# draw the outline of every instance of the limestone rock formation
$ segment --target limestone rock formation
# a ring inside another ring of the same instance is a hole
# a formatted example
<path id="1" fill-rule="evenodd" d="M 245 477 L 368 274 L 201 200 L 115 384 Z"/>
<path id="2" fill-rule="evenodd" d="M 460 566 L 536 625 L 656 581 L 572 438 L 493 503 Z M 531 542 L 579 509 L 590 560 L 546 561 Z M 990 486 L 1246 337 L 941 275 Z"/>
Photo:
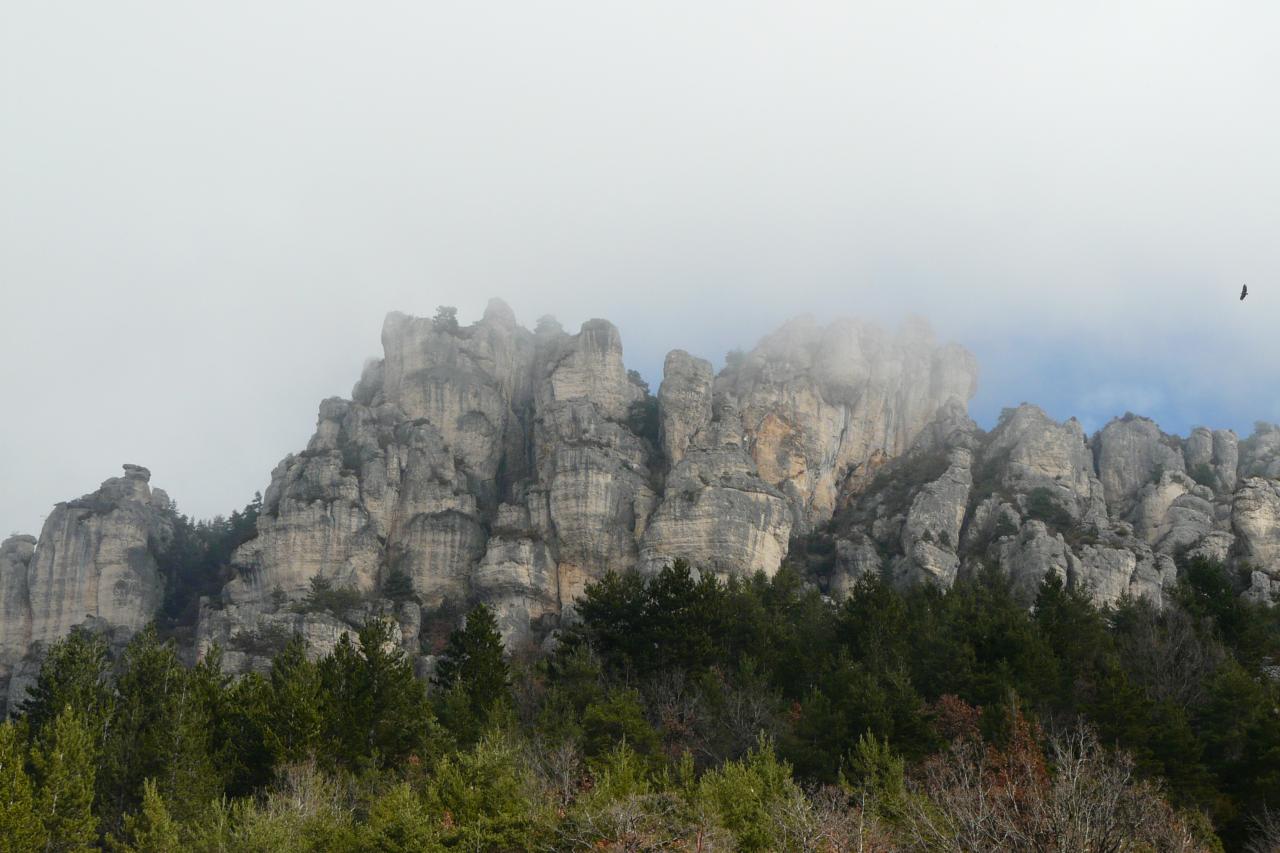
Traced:
<path id="1" fill-rule="evenodd" d="M 15 670 L 28 652 L 32 637 L 32 617 L 30 596 L 28 586 L 28 570 L 35 552 L 36 538 L 28 535 L 14 535 L 0 543 L 0 615 L 0 713 L 4 710 L 9 684 Z"/>
<path id="2" fill-rule="evenodd" d="M 988 565 L 999 566 L 1011 579 L 1015 594 L 1030 605 L 1044 577 L 1054 573 L 1072 586 L 1088 589 L 1099 604 L 1113 603 L 1123 596 L 1145 597 L 1160 606 L 1177 578 L 1178 560 L 1202 557 L 1250 570 L 1250 585 L 1241 592 L 1265 602 L 1280 586 L 1280 481 L 1263 478 L 1238 479 L 1245 464 L 1239 446 L 1250 447 L 1253 463 L 1264 457 L 1268 430 L 1240 445 L 1231 432 L 1197 429 L 1184 442 L 1164 434 L 1149 420 L 1127 415 L 1108 424 L 1090 442 L 1074 419 L 1060 424 L 1035 407 L 1026 404 L 1006 411 L 989 434 L 942 408 L 906 454 L 889 461 L 832 522 L 836 557 L 822 579 L 830 593 L 838 596 L 869 571 L 884 571 L 897 584 L 929 582 L 945 586 Z"/>
<path id="3" fill-rule="evenodd" d="M 893 337 L 874 327 L 852 321 L 837 321 L 821 328 L 810 317 L 784 324 L 737 364 L 730 364 L 716 381 L 716 391 L 736 400 L 751 453 L 763 480 L 785 493 L 792 507 L 796 532 L 807 532 L 831 518 L 849 478 L 878 451 L 896 457 L 910 447 L 941 406 L 953 401 L 967 403 L 976 389 L 977 366 L 971 354 L 956 346 L 937 346 L 926 326 L 915 322 Z"/>
<path id="4" fill-rule="evenodd" d="M 0 588 L 3 622 L 0 626 L 0 681 L 6 682 L 10 706 L 23 698 L 48 645 L 66 635 L 74 626 L 85 625 L 106 634 L 117 646 L 153 619 L 163 600 L 164 586 L 158 559 L 173 532 L 169 500 L 163 491 L 149 488 L 150 471 L 137 465 L 124 465 L 125 476 L 106 480 L 98 490 L 73 501 L 58 504 L 46 519 L 38 542 L 29 536 L 11 537 L 0 550 Z"/>
<path id="5" fill-rule="evenodd" d="M 508 307 L 494 300 L 478 323 L 462 328 L 448 315 L 429 320 L 392 313 L 383 327 L 383 358 L 367 365 L 349 400 L 327 400 L 321 405 L 316 432 L 305 451 L 280 462 L 265 493 L 257 537 L 238 549 L 233 560 L 236 576 L 217 600 L 207 601 L 199 630 L 200 647 L 279 632 L 281 621 L 270 602 L 283 601 L 290 617 L 303 615 L 313 577 L 378 602 L 393 571 L 411 579 L 423 626 L 451 620 L 478 600 L 492 604 L 509 643 L 538 642 L 570 609 L 587 582 L 612 570 L 654 570 L 679 556 L 717 574 L 774 573 L 785 557 L 792 533 L 829 520 L 839 497 L 872 463 L 905 450 L 943 406 L 961 417 L 976 380 L 972 357 L 955 347 L 939 347 L 919 323 L 893 338 L 869 326 L 842 321 L 823 328 L 803 323 L 786 326 L 716 378 L 709 363 L 677 349 L 668 356 L 657 399 L 625 365 L 619 330 L 606 320 L 589 320 L 572 336 L 547 319 L 532 333 L 520 327 Z M 429 653 L 439 637 L 424 628 L 421 648 Z"/>
<path id="6" fill-rule="evenodd" d="M 1096 438 L 1096 450 L 1098 474 L 1103 486 L 1107 503 L 1114 513 L 1122 514 L 1129 511 L 1140 488 L 1164 471 L 1185 472 L 1185 464 L 1180 444 L 1176 438 L 1164 434 L 1154 422 L 1146 418 L 1127 415 L 1106 425 Z"/>
<path id="7" fill-rule="evenodd" d="M 394 618 L 398 641 L 425 671 L 469 606 L 490 604 L 509 647 L 545 644 L 588 582 L 616 569 L 652 572 L 680 557 L 716 575 L 773 574 L 788 559 L 832 597 L 844 596 L 864 576 L 882 573 L 895 583 L 947 585 L 995 566 L 1011 577 L 1015 595 L 1028 604 L 1051 573 L 1107 604 L 1129 594 L 1162 603 L 1182 560 L 1203 555 L 1248 577 L 1240 592 L 1265 602 L 1280 594 L 1280 428 L 1262 424 L 1242 442 L 1230 431 L 1197 428 L 1184 439 L 1164 434 L 1151 420 L 1126 414 L 1089 438 L 1075 420 L 1059 422 L 1032 404 L 1008 409 L 988 433 L 966 414 L 978 374 L 972 356 L 913 322 L 893 335 L 854 320 L 788 322 L 748 353 L 732 354 L 717 376 L 709 362 L 678 349 L 667 356 L 658 395 L 625 365 L 620 331 L 606 320 L 588 320 L 572 335 L 546 317 L 530 332 L 496 299 L 478 322 L 462 327 L 448 311 L 430 320 L 391 313 L 382 330 L 383 356 L 367 363 L 349 398 L 322 401 L 311 441 L 276 465 L 263 497 L 255 535 L 234 551 L 227 585 L 201 601 L 194 654 L 219 644 L 232 671 L 264 670 L 289 636 L 300 633 L 318 656 L 369 617 Z M 175 523 L 172 508 L 144 469 L 127 465 L 125 475 L 51 512 L 40 538 L 12 537 L 0 545 L 0 697 L 18 698 L 37 670 L 44 647 L 76 625 L 88 624 L 119 643 L 155 616 L 164 596 L 165 549 Z"/>
<path id="8" fill-rule="evenodd" d="M 714 373 L 710 362 L 693 356 L 682 350 L 674 350 L 667 355 L 664 367 L 664 373 L 658 396 L 661 415 L 661 437 L 662 449 L 669 463 L 674 466 L 681 461 L 695 436 L 711 422 L 712 414 Z"/>

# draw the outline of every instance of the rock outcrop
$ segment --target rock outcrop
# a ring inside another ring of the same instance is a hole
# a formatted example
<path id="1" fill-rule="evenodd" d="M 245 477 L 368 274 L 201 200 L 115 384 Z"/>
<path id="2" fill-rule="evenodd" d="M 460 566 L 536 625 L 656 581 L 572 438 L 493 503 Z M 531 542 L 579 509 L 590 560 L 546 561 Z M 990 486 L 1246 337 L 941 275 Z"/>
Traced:
<path id="1" fill-rule="evenodd" d="M 875 565 L 900 585 L 928 582 L 948 587 L 956 578 L 995 565 L 1011 577 L 1015 593 L 1030 605 L 1044 577 L 1053 573 L 1071 585 L 1089 589 L 1098 604 L 1114 603 L 1124 596 L 1145 597 L 1159 606 L 1177 578 L 1178 560 L 1199 557 L 1232 564 L 1251 573 L 1246 595 L 1268 601 L 1280 586 L 1280 481 L 1263 478 L 1239 479 L 1245 465 L 1232 432 L 1197 429 L 1184 442 L 1163 433 L 1151 421 L 1129 415 L 1111 422 L 1090 440 L 1073 419 L 1060 424 L 1032 405 L 1006 410 L 994 430 L 985 434 L 943 409 L 905 455 L 890 461 L 832 523 L 836 557 L 823 579 L 833 594 L 840 594 Z M 1265 447 L 1265 440 L 1245 442 L 1249 448 Z"/>
<path id="2" fill-rule="evenodd" d="M 620 334 L 607 320 L 589 320 L 572 336 L 547 320 L 533 333 L 518 326 L 508 307 L 494 300 L 478 323 L 461 328 L 447 316 L 430 320 L 391 314 L 383 328 L 384 359 L 368 364 L 350 399 L 323 402 L 315 434 L 305 451 L 280 463 L 266 492 L 256 537 L 234 554 L 235 578 L 216 600 L 206 601 L 199 631 L 199 647 L 281 633 L 279 609 L 302 616 L 314 578 L 377 602 L 394 572 L 407 577 L 421 606 L 422 625 L 451 620 L 476 600 L 492 604 L 509 643 L 539 642 L 567 612 L 587 582 L 613 570 L 654 570 L 680 556 L 721 575 L 777 571 L 793 534 L 825 522 L 871 460 L 902 453 L 944 405 L 962 410 L 976 384 L 973 358 L 959 348 L 938 346 L 920 323 L 895 336 L 853 322 L 788 324 L 716 377 L 709 362 L 678 350 L 668 356 L 657 398 L 625 365 Z M 430 653 L 436 633 L 421 633 L 423 650 Z"/>
<path id="3" fill-rule="evenodd" d="M 953 345 L 939 345 L 920 322 L 893 334 L 853 321 L 787 323 L 748 353 L 731 354 L 723 371 L 680 349 L 668 354 L 657 396 L 625 364 L 619 330 L 605 320 L 588 320 L 572 335 L 547 317 L 527 331 L 504 304 L 494 300 L 477 323 L 461 327 L 448 312 L 429 320 L 391 313 L 382 330 L 383 358 L 368 362 L 349 399 L 324 400 L 307 448 L 282 460 L 271 474 L 253 535 L 234 552 L 226 587 L 201 601 L 193 655 L 219 644 L 232 671 L 264 670 L 289 636 L 301 633 L 316 656 L 375 613 L 394 618 L 400 642 L 424 670 L 468 607 L 487 602 L 510 646 L 542 644 L 567 617 L 586 583 L 612 570 L 654 572 L 678 557 L 720 576 L 775 572 L 789 559 L 832 596 L 844 596 L 861 577 L 882 573 L 896 583 L 949 585 L 992 566 L 1010 575 L 1017 597 L 1030 605 L 1045 576 L 1055 575 L 1106 604 L 1129 594 L 1162 603 L 1182 560 L 1198 556 L 1224 562 L 1248 579 L 1239 591 L 1263 602 L 1280 594 L 1280 428 L 1262 425 L 1248 439 L 1199 427 L 1184 439 L 1165 434 L 1150 420 L 1126 414 L 1089 438 L 1075 419 L 1060 423 L 1030 404 L 1007 410 L 988 433 L 966 414 L 977 373 L 972 355 Z M 15 536 L 0 544 L 0 698 L 20 699 L 48 645 L 78 624 L 102 631 L 117 645 L 157 615 L 163 599 L 165 554 L 176 518 L 142 467 L 126 466 L 125 475 L 52 511 L 39 538 Z"/>
<path id="4" fill-rule="evenodd" d="M 0 629 L 0 677 L 11 705 L 23 699 L 49 644 L 66 635 L 75 626 L 85 626 L 104 634 L 117 646 L 154 618 L 163 600 L 164 588 L 159 559 L 173 531 L 169 500 L 162 490 L 149 488 L 150 471 L 137 465 L 124 465 L 125 476 L 106 480 L 98 490 L 73 501 L 58 504 L 46 519 L 38 541 L 29 536 L 10 537 L 0 548 L 0 592 L 3 596 Z"/>

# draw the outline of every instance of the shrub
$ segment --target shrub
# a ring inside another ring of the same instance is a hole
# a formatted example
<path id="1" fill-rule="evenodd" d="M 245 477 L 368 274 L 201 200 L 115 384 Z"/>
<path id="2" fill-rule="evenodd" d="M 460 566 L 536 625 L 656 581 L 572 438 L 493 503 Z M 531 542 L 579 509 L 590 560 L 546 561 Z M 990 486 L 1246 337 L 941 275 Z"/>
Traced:
<path id="1" fill-rule="evenodd" d="M 352 588 L 334 587 L 332 581 L 317 574 L 311 578 L 309 591 L 305 599 L 294 608 L 297 613 L 311 613 L 328 612 L 334 615 L 339 615 L 362 604 L 365 597 L 360 591 Z"/>

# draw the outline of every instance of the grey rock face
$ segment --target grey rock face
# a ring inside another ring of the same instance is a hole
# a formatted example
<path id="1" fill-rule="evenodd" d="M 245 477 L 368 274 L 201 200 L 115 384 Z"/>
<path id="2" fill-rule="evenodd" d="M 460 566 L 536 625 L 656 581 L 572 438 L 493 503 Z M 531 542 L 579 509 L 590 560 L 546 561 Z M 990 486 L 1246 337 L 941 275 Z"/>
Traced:
<path id="1" fill-rule="evenodd" d="M 1051 533 L 1042 521 L 1031 520 L 1021 527 L 1016 535 L 1003 537 L 996 545 L 999 564 L 1012 580 L 1014 592 L 1022 602 L 1029 605 L 1033 603 L 1040 586 L 1047 574 L 1055 574 L 1064 581 L 1072 580 L 1079 574 L 1080 562 L 1074 555 L 1061 534 Z"/>
<path id="2" fill-rule="evenodd" d="M 38 542 L 30 537 L 11 537 L 0 549 L 0 614 L 0 681 L 7 682 L 9 705 L 21 700 L 46 648 L 78 625 L 88 625 L 120 643 L 153 619 L 163 599 L 164 587 L 157 556 L 173 535 L 168 498 L 149 489 L 150 471 L 137 465 L 125 465 L 125 476 L 107 480 L 96 492 L 56 506 L 46 519 Z"/>
<path id="3" fill-rule="evenodd" d="M 1256 422 L 1253 434 L 1239 445 L 1239 477 L 1261 477 L 1273 479 L 1280 478 L 1280 425 L 1261 422 Z"/>
<path id="4" fill-rule="evenodd" d="M 1185 473 L 1185 465 L 1179 441 L 1174 437 L 1164 434 L 1154 422 L 1143 417 L 1127 416 L 1112 421 L 1103 428 L 1096 438 L 1097 467 L 1108 505 L 1113 515 L 1122 516 L 1130 510 L 1138 493 L 1144 485 L 1157 479 L 1163 471 Z"/>
<path id="5" fill-rule="evenodd" d="M 1187 472 L 1195 479 L 1210 487 L 1215 493 L 1232 492 L 1236 487 L 1239 464 L 1239 442 L 1231 430 L 1211 430 L 1198 426 L 1183 443 L 1183 449 Z"/>
<path id="6" fill-rule="evenodd" d="M 610 570 L 655 569 L 679 556 L 718 574 L 774 572 L 784 559 L 793 530 L 829 520 L 839 494 L 869 462 L 903 451 L 944 407 L 952 424 L 968 421 L 963 412 L 977 373 L 971 355 L 939 345 L 918 325 L 893 338 L 860 323 L 790 324 L 716 379 L 709 363 L 678 350 L 668 356 L 656 402 L 626 370 L 619 331 L 608 321 L 591 319 L 573 336 L 545 318 L 533 334 L 518 326 L 508 307 L 496 301 L 472 327 L 392 313 L 383 328 L 384 359 L 368 363 L 349 400 L 325 400 L 307 450 L 280 463 L 265 494 L 258 535 L 234 556 L 237 576 L 208 608 L 199 630 L 203 646 L 271 625 L 270 601 L 280 598 L 296 609 L 315 576 L 375 598 L 393 569 L 408 575 L 422 604 L 421 625 L 480 600 L 493 605 L 508 641 L 535 641 L 557 621 L 588 582 Z M 913 521 L 959 540 L 959 523 L 923 499 Z M 657 431 L 649 435 L 637 419 L 656 406 Z"/>
<path id="7" fill-rule="evenodd" d="M 794 542 L 806 544 L 800 558 L 827 594 L 844 596 L 861 577 L 884 572 L 894 583 L 948 585 L 991 564 L 1010 574 L 1016 595 L 1029 603 L 1050 573 L 1108 603 L 1129 594 L 1161 602 L 1183 556 L 1205 556 L 1251 572 L 1247 595 L 1266 601 L 1280 585 L 1280 428 L 1263 425 L 1242 443 L 1229 431 L 1194 430 L 1185 440 L 1166 435 L 1150 420 L 1130 416 L 1111 422 L 1089 442 L 1076 420 L 1059 423 L 1031 404 L 1007 410 L 988 434 L 966 415 L 978 371 L 967 351 L 937 343 L 919 323 L 893 334 L 853 321 L 787 323 L 713 377 L 711 364 L 677 349 L 668 355 L 657 399 L 625 366 L 619 330 L 605 320 L 589 320 L 573 335 L 545 317 L 533 333 L 519 326 L 508 306 L 494 300 L 474 325 L 389 314 L 382 332 L 383 357 L 367 363 L 349 398 L 324 400 L 307 448 L 280 461 L 265 492 L 256 534 L 232 556 L 234 579 L 201 608 L 196 651 L 221 643 L 233 670 L 263 669 L 281 639 L 300 631 L 318 656 L 367 617 L 392 615 L 402 644 L 425 672 L 449 630 L 475 602 L 490 604 L 508 643 L 543 645 L 587 583 L 612 570 L 653 571 L 679 557 L 718 575 L 776 572 Z M 51 513 L 39 541 L 13 537 L 0 546 L 0 688 L 26 689 L 46 644 L 85 621 L 122 639 L 152 618 L 163 596 L 157 558 L 170 534 L 171 504 L 140 466 L 126 466 L 125 475 Z M 358 594 L 341 612 L 326 612 L 307 596 L 315 578 Z M 387 598 L 392 579 L 413 584 L 413 600 Z"/>
<path id="8" fill-rule="evenodd" d="M 1239 559 L 1255 570 L 1261 571 L 1273 577 L 1280 577 L 1280 481 L 1251 476 L 1242 482 L 1240 490 L 1236 494 L 1232 508 L 1231 521 L 1232 529 L 1236 537 L 1236 546 Z"/>
<path id="9" fill-rule="evenodd" d="M 1036 407 L 1025 405 L 1006 411 L 990 435 L 952 419 L 945 408 L 925 427 L 910 453 L 888 462 L 836 521 L 836 557 L 825 587 L 834 593 L 848 590 L 859 576 L 886 569 L 896 583 L 928 582 L 948 586 L 958 577 L 996 564 L 1010 577 L 1015 595 L 1030 605 L 1044 579 L 1052 573 L 1074 587 L 1089 589 L 1097 603 L 1113 603 L 1123 596 L 1146 597 L 1159 607 L 1177 576 L 1176 558 L 1202 556 L 1221 562 L 1273 566 L 1280 557 L 1280 507 L 1275 480 L 1246 480 L 1232 498 L 1227 485 L 1234 482 L 1232 434 L 1199 431 L 1183 443 L 1162 434 L 1151 422 L 1131 417 L 1111 423 L 1097 438 L 1097 462 L 1077 422 L 1057 423 Z M 1247 592 L 1260 600 L 1271 594 L 1273 574 L 1262 571 Z M 1199 484 L 1183 471 L 1182 448 L 1203 479 L 1212 485 Z M 1113 482 L 1109 493 L 1103 485 L 1102 472 Z"/>
<path id="10" fill-rule="evenodd" d="M 959 565 L 956 549 L 959 542 L 973 483 L 971 470 L 973 455 L 967 448 L 959 447 L 950 452 L 947 468 L 942 476 L 921 488 L 912 501 L 902 526 L 901 541 L 904 557 L 894 569 L 895 577 L 906 582 L 926 581 L 948 586 L 954 581 Z"/>
<path id="11" fill-rule="evenodd" d="M 1093 523 L 1106 517 L 1104 488 L 1094 470 L 1093 457 L 1080 426 L 1073 418 L 1062 424 L 1055 422 L 1036 406 L 1024 404 L 1004 412 L 982 453 L 985 481 L 1011 494 L 1026 495 L 1042 488 L 1075 519 Z"/>
<path id="12" fill-rule="evenodd" d="M 893 457 L 906 452 L 939 409 L 952 400 L 965 404 L 975 391 L 977 370 L 972 355 L 957 347 L 936 345 L 926 327 L 913 324 L 893 338 L 873 327 L 851 321 L 838 321 L 821 328 L 810 318 L 790 322 L 764 340 L 738 364 L 727 367 L 716 382 L 716 391 L 736 400 L 750 452 L 764 481 L 785 493 L 792 507 L 796 532 L 808 532 L 832 516 L 847 480 L 878 452 Z"/>
<path id="13" fill-rule="evenodd" d="M 14 535 L 0 543 L 0 605 L 4 606 L 0 613 L 0 711 L 3 711 L 4 701 L 8 694 L 9 683 L 15 669 L 30 647 L 32 635 L 32 616 L 28 582 L 28 569 L 35 552 L 36 538 L 28 535 Z"/>
<path id="14" fill-rule="evenodd" d="M 671 465 L 676 465 L 681 461 L 695 436 L 711 422 L 714 375 L 711 363 L 690 355 L 682 350 L 674 350 L 666 356 L 664 373 L 658 396 L 660 408 L 662 449 Z"/>

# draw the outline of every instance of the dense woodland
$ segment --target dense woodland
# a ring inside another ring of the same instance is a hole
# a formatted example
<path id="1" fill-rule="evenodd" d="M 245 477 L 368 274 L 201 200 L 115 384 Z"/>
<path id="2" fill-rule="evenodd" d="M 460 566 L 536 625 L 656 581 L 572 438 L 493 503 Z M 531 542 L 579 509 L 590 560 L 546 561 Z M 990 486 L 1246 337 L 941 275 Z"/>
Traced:
<path id="1" fill-rule="evenodd" d="M 587 589 L 553 654 L 511 657 L 504 649 L 491 612 L 479 606 L 450 637 L 430 683 L 416 678 L 388 623 L 374 617 L 321 661 L 309 661 L 299 638 L 289 642 L 267 674 L 232 678 L 221 671 L 216 650 L 195 667 L 183 666 L 175 642 L 196 591 L 212 585 L 236 540 L 252 533 L 254 505 L 231 520 L 180 529 L 168 572 L 188 587 L 167 601 L 163 619 L 113 659 L 104 640 L 79 630 L 52 648 L 31 696 L 0 730 L 0 851 L 540 850 L 1280 850 L 1280 769 L 1280 611 L 1240 600 L 1224 570 L 1203 560 L 1186 564 L 1174 603 L 1159 611 L 1138 600 L 1102 611 L 1051 576 L 1028 611 L 996 570 L 961 580 L 948 592 L 926 587 L 902 592 L 869 578 L 843 603 L 826 600 L 802 574 L 786 567 L 773 578 L 719 581 L 679 563 L 655 576 L 609 575 Z"/>

